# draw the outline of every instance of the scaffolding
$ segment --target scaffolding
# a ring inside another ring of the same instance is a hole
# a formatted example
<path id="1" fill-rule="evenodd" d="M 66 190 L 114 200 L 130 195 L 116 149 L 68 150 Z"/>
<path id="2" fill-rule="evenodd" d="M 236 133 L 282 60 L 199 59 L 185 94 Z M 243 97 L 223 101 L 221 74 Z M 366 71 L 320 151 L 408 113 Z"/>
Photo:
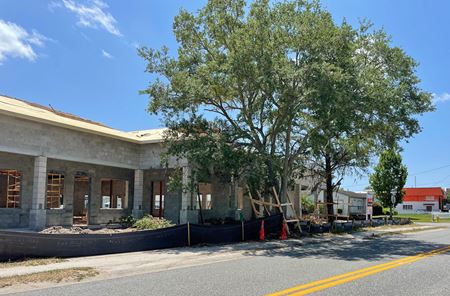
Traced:
<path id="1" fill-rule="evenodd" d="M 63 200 L 64 181 L 64 177 L 62 174 L 56 173 L 48 173 L 47 186 L 47 208 L 51 209 L 60 208 L 63 203 L 62 198 Z"/>
<path id="2" fill-rule="evenodd" d="M 1 170 L 0 174 L 6 177 L 6 198 L 5 207 L 8 208 L 20 208 L 20 203 L 21 181 L 21 173 L 16 170 Z"/>
<path id="3" fill-rule="evenodd" d="M 288 233 L 290 232 L 289 227 L 290 223 L 294 224 L 299 230 L 301 233 L 300 219 L 288 194 L 286 192 L 286 202 L 281 202 L 278 194 L 275 188 L 272 186 L 272 191 L 268 196 L 269 201 L 266 201 L 266 198 L 258 190 L 256 193 L 258 198 L 254 198 L 248 186 L 247 185 L 248 194 L 252 208 L 254 213 L 257 218 L 263 218 L 266 216 L 270 216 L 273 209 L 277 211 L 282 214 L 283 219 L 283 223 L 286 225 L 286 229 Z M 258 205 L 259 209 L 256 209 Z"/>

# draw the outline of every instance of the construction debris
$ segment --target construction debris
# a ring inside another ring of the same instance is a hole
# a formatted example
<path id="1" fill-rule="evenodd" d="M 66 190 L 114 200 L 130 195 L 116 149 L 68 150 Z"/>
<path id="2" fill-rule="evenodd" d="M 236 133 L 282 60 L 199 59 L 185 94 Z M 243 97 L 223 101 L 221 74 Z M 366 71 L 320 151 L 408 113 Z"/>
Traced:
<path id="1" fill-rule="evenodd" d="M 113 229 L 109 228 L 91 229 L 84 228 L 78 227 L 70 227 L 54 226 L 43 230 L 39 233 L 50 234 L 112 234 L 117 233 L 132 232 L 139 231 L 138 229 L 134 228 L 123 228 Z"/>

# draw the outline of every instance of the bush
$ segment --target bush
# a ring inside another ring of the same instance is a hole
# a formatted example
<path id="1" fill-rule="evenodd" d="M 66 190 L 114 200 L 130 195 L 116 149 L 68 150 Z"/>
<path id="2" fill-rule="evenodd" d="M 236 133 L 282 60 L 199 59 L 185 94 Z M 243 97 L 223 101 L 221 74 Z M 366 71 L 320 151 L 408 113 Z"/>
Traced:
<path id="1" fill-rule="evenodd" d="M 136 220 L 132 215 L 127 215 L 129 216 L 123 216 L 119 218 L 119 223 L 120 223 L 122 227 L 126 227 L 127 228 L 133 226 L 135 224 Z"/>
<path id="2" fill-rule="evenodd" d="M 134 227 L 141 230 L 151 230 L 165 228 L 170 227 L 175 225 L 170 222 L 172 221 L 167 220 L 167 219 L 154 217 L 150 215 L 147 215 L 142 218 L 136 221 L 133 225 L 133 227 Z"/>
<path id="3" fill-rule="evenodd" d="M 390 215 L 390 209 L 388 208 L 384 208 L 383 210 L 383 214 L 386 215 Z M 398 215 L 398 211 L 394 208 L 393 209 L 393 215 Z"/>
<path id="4" fill-rule="evenodd" d="M 308 197 L 307 196 L 303 196 L 302 195 L 301 200 L 302 211 L 306 213 L 313 213 L 314 211 L 314 204 L 312 200 Z"/>

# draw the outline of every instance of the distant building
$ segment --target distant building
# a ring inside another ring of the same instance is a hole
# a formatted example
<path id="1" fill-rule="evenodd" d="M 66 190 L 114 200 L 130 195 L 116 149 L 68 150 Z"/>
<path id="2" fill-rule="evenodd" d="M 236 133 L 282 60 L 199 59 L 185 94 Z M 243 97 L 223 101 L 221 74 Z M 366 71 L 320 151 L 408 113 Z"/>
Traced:
<path id="1" fill-rule="evenodd" d="M 437 187 L 432 187 L 430 188 L 404 188 L 405 192 L 405 196 L 403 198 L 403 203 L 397 205 L 396 210 L 400 213 L 407 213 L 426 212 L 439 211 L 443 209 L 444 201 L 446 197 L 444 189 Z"/>
<path id="2" fill-rule="evenodd" d="M 368 211 L 368 194 L 365 192 L 355 192 L 343 190 L 336 191 L 338 192 L 333 192 L 334 212 L 338 218 L 343 219 L 359 219 L 364 220 L 370 218 L 371 212 L 372 210 Z M 325 200 L 325 190 L 321 190 L 318 195 L 318 202 L 323 204 Z"/>

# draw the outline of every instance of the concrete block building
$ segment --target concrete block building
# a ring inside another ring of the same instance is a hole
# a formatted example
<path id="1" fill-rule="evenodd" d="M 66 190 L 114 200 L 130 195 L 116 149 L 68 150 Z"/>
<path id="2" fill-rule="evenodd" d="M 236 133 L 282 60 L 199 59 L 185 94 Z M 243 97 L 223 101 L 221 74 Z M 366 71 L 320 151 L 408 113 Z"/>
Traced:
<path id="1" fill-rule="evenodd" d="M 241 189 L 229 184 L 222 184 L 217 179 L 201 185 L 199 194 L 194 196 L 189 192 L 168 192 L 166 186 L 168 173 L 176 166 L 182 166 L 183 180 L 187 182 L 190 172 L 188 164 L 179 163 L 175 160 L 170 160 L 168 164 L 162 165 L 161 158 L 164 129 L 158 129 L 133 132 L 123 132 L 92 121 L 36 104 L 5 96 L 0 96 L 0 228 L 23 228 L 40 229 L 55 225 L 69 226 L 74 225 L 101 225 L 117 222 L 121 217 L 132 214 L 137 217 L 147 214 L 166 218 L 175 223 L 198 222 L 199 213 L 198 208 L 201 202 L 203 218 L 235 218 L 237 211 L 243 211 L 247 219 L 251 216 L 250 206 L 245 207 Z"/>

